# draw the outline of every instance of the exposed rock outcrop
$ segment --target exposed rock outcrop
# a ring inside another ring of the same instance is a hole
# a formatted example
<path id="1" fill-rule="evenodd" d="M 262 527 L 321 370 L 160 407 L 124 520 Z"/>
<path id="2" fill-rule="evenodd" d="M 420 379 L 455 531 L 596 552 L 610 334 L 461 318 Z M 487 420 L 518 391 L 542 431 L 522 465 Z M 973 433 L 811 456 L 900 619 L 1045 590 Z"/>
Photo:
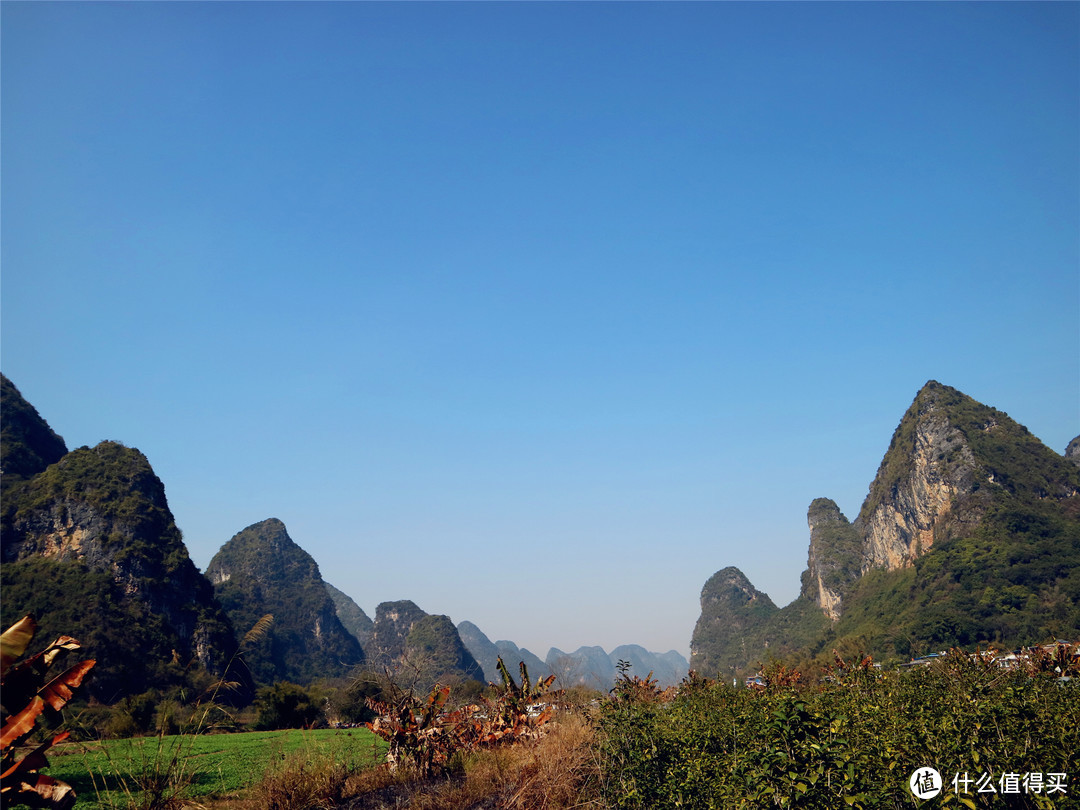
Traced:
<path id="1" fill-rule="evenodd" d="M 934 546 L 935 542 L 971 529 L 984 514 L 991 497 L 989 489 L 979 492 L 984 482 L 977 479 L 978 466 L 970 443 L 956 423 L 954 409 L 960 403 L 985 411 L 978 429 L 991 431 L 997 428 L 999 415 L 952 389 L 931 380 L 919 393 L 895 432 L 860 514 L 860 529 L 863 539 L 863 571 L 878 568 L 895 569 L 907 566 Z"/>
<path id="2" fill-rule="evenodd" d="M 1065 457 L 1076 465 L 1080 466 L 1080 436 L 1076 436 L 1068 445 L 1065 452 Z"/>
<path id="3" fill-rule="evenodd" d="M 836 503 L 824 497 L 813 501 L 808 511 L 808 524 L 810 531 L 810 539 L 807 574 L 804 578 L 803 596 L 813 600 L 832 621 L 836 621 L 841 613 L 843 597 L 862 571 L 862 544 L 858 531 L 841 512 Z"/>

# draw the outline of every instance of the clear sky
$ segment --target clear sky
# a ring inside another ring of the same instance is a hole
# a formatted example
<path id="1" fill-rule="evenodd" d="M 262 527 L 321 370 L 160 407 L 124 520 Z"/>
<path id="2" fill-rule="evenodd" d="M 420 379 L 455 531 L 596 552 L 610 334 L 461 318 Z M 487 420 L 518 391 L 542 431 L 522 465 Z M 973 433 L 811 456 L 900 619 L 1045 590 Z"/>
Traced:
<path id="1" fill-rule="evenodd" d="M 854 519 L 901 415 L 925 381 L 934 378 L 1009 413 L 1059 453 L 1080 430 L 1080 8 L 1077 3 L 6 3 L 0 4 L 2 108 L 2 369 L 72 448 L 115 438 L 149 456 L 197 566 L 246 525 L 277 516 L 332 582 L 373 616 L 378 602 L 403 598 L 534 650 L 631 643 L 687 654 L 702 585 L 715 570 L 736 564 L 781 606 L 796 597 L 807 556 L 806 508 L 814 497 L 832 497 Z"/>

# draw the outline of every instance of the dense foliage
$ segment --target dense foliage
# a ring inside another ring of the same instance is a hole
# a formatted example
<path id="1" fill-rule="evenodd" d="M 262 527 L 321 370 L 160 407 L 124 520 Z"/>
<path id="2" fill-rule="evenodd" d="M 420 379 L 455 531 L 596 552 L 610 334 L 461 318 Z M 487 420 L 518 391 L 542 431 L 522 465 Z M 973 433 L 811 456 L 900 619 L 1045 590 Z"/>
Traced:
<path id="1" fill-rule="evenodd" d="M 271 686 L 260 688 L 256 695 L 255 705 L 257 712 L 252 728 L 256 730 L 270 730 L 310 728 L 323 719 L 323 711 L 308 691 L 298 685 L 286 682 L 279 682 Z"/>
<path id="2" fill-rule="evenodd" d="M 420 677 L 421 682 L 433 682 L 438 679 L 448 682 L 460 679 L 484 681 L 483 671 L 461 641 L 458 632 L 449 617 L 442 615 L 426 615 L 417 621 L 410 630 L 406 639 L 406 651 L 421 668 Z"/>
<path id="3" fill-rule="evenodd" d="M 1026 504 L 1005 501 L 992 509 L 971 537 L 950 541 L 915 561 L 913 567 L 895 572 L 871 572 L 860 582 L 834 632 L 836 639 L 856 640 L 879 655 L 908 656 L 955 646 L 986 644 L 1015 646 L 1080 635 L 1080 521 L 1069 512 L 1080 505 L 1070 502 L 1068 511 L 1049 501 Z"/>
<path id="4" fill-rule="evenodd" d="M 755 691 L 690 677 L 670 702 L 624 677 L 600 718 L 604 797 L 613 808 L 762 808 L 915 807 L 918 803 L 909 790 L 909 777 L 917 768 L 935 767 L 945 779 L 942 801 L 982 807 L 989 794 L 977 794 L 974 780 L 986 773 L 998 788 L 994 807 L 1060 807 L 1075 802 L 1078 792 L 1075 752 L 1080 750 L 1080 685 L 1059 680 L 1056 673 L 1031 674 L 1004 670 L 983 659 L 955 652 L 932 666 L 904 672 L 882 672 L 865 661 L 853 667 L 839 662 L 826 681 L 811 687 L 778 664 L 766 673 L 767 689 Z M 1001 792 L 1001 780 L 1009 774 L 1067 774 L 1067 793 Z M 959 773 L 973 779 L 969 787 L 954 789 L 952 778 Z"/>

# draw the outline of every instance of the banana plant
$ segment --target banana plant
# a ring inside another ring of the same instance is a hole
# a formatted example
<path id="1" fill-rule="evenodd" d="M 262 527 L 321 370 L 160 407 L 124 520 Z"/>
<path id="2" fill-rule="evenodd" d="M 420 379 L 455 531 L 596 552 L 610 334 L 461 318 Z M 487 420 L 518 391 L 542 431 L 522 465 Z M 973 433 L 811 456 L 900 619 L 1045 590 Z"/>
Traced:
<path id="1" fill-rule="evenodd" d="M 550 720 L 552 712 L 549 706 L 537 712 L 530 712 L 530 707 L 548 692 L 555 679 L 554 674 L 531 681 L 526 665 L 523 661 L 519 663 L 521 681 L 519 685 L 508 670 L 500 656 L 497 661 L 497 667 L 502 683 L 497 699 L 492 707 L 495 721 L 482 739 L 486 743 L 496 742 L 504 738 L 514 739 L 527 736 L 537 728 Z"/>
<path id="2" fill-rule="evenodd" d="M 21 756 L 22 746 L 36 729 L 37 720 L 47 706 L 57 712 L 66 705 L 96 662 L 92 659 L 81 661 L 50 680 L 46 680 L 49 669 L 62 653 L 81 648 L 76 640 L 68 636 L 61 636 L 46 649 L 18 663 L 37 631 L 37 622 L 29 614 L 0 635 L 0 684 L 5 708 L 11 708 L 0 732 L 0 799 L 5 807 L 15 803 L 61 810 L 72 807 L 76 798 L 74 790 L 66 783 L 38 772 L 49 765 L 44 752 L 68 737 L 68 732 L 60 733 Z"/>

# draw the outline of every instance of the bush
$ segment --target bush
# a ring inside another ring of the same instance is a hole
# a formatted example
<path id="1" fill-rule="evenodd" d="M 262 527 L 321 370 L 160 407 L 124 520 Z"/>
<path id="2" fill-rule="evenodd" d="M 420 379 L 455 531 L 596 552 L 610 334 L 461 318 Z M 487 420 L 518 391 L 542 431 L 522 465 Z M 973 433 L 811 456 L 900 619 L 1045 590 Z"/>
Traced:
<path id="1" fill-rule="evenodd" d="M 1003 671 L 987 660 L 955 651 L 932 666 L 906 672 L 878 672 L 868 659 L 853 667 L 840 660 L 823 683 L 808 686 L 790 675 L 757 693 L 695 678 L 685 681 L 671 702 L 612 700 L 603 707 L 599 720 L 603 795 L 612 807 L 761 808 L 911 807 L 913 802 L 907 780 L 918 767 L 935 766 L 946 780 L 946 798 L 980 801 L 985 797 L 953 793 L 952 774 L 1052 773 L 1068 773 L 1072 753 L 1080 749 L 1080 687 L 1053 674 Z M 1059 807 L 1049 795 L 1020 794 L 993 796 L 999 807 Z"/>
<path id="2" fill-rule="evenodd" d="M 251 728 L 258 730 L 270 730 L 314 727 L 323 717 L 323 711 L 314 697 L 302 687 L 292 683 L 282 681 L 258 690 L 256 698 L 257 716 Z"/>

